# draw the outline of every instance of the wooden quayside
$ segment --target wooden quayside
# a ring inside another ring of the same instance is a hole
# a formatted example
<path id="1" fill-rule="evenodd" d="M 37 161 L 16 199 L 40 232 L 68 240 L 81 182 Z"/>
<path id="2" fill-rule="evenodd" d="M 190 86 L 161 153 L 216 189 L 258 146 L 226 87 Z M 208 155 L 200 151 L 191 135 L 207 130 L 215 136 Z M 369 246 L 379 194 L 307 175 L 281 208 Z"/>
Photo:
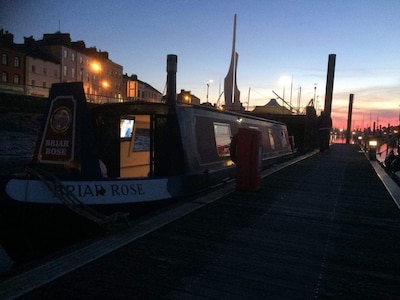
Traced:
<path id="1" fill-rule="evenodd" d="M 400 232 L 399 189 L 375 162 L 371 163 L 356 145 L 333 145 L 330 151 L 316 154 L 264 177 L 259 192 L 239 192 L 229 185 L 215 193 L 183 203 L 144 222 L 30 270 L 0 282 L 0 298 L 45 299 L 400 299 Z"/>

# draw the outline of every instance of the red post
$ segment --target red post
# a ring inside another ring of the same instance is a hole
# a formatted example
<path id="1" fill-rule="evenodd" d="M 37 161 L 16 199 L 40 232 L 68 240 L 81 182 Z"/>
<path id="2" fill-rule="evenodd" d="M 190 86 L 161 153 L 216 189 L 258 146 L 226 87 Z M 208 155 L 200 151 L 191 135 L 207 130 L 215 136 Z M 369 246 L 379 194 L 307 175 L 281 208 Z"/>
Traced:
<path id="1" fill-rule="evenodd" d="M 243 128 L 239 128 L 237 137 L 236 154 L 236 189 L 240 191 L 256 191 L 260 189 L 261 178 L 262 158 L 261 132 L 255 129 Z"/>

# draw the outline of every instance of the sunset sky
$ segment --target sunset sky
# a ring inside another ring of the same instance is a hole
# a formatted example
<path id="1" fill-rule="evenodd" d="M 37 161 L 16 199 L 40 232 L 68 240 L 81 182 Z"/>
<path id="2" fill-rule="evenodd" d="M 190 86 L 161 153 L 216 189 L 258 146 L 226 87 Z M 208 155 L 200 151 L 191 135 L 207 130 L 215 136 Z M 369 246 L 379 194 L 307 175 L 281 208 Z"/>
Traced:
<path id="1" fill-rule="evenodd" d="M 285 0 L 279 1 L 259 0 L 201 1 L 173 0 L 167 1 L 145 0 L 84 1 L 0 0 L 0 27 L 14 34 L 14 42 L 23 43 L 23 37 L 32 36 L 36 39 L 41 39 L 44 33 L 69 32 L 73 41 L 84 40 L 87 47 L 93 47 L 108 52 L 111 60 L 123 66 L 124 73 L 138 75 L 139 79 L 148 83 L 163 93 L 166 80 L 166 54 L 178 54 L 177 91 L 188 90 L 205 102 L 207 90 L 206 81 L 213 80 L 209 88 L 209 101 L 215 103 L 223 89 L 223 81 L 229 68 L 231 52 L 234 14 L 237 14 L 236 50 L 239 54 L 237 80 L 242 102 L 250 107 L 264 105 L 272 98 L 276 98 L 275 92 L 296 106 L 300 95 L 300 106 L 304 107 L 314 96 L 315 86 L 319 110 L 323 108 L 324 103 L 328 58 L 330 54 L 336 54 L 336 62 L 332 109 L 333 125 L 339 128 L 346 128 L 349 94 L 354 93 L 353 128 L 367 127 L 373 122 L 378 122 L 383 126 L 399 124 L 400 104 L 400 0 L 334 0 L 330 1 L 312 0 Z"/>

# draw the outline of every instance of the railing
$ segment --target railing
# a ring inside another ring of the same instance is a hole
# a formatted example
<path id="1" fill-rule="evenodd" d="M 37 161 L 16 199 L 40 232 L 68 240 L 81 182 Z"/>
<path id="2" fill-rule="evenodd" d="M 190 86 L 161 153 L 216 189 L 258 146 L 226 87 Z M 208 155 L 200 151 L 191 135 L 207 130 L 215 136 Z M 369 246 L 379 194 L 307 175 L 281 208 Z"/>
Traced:
<path id="1" fill-rule="evenodd" d="M 26 95 L 26 86 L 24 85 L 8 83 L 4 82 L 0 82 L 0 92 L 5 93 L 13 94 Z M 47 93 L 48 95 L 48 92 Z"/>
<path id="2" fill-rule="evenodd" d="M 49 95 L 50 88 L 48 88 L 37 86 L 17 84 L 4 82 L 0 82 L 0 93 L 13 94 L 21 95 L 32 96 L 47 98 Z M 112 103 L 130 101 L 126 99 L 108 96 L 103 95 L 91 94 L 86 93 L 85 95 L 87 100 L 87 102 L 103 104 L 104 103 Z"/>

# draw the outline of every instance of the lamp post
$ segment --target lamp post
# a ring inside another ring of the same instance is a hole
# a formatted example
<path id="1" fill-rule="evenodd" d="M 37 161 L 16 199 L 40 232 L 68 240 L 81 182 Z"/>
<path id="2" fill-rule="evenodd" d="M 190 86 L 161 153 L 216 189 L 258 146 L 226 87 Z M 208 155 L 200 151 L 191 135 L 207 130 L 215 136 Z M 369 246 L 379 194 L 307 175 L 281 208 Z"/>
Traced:
<path id="1" fill-rule="evenodd" d="M 315 108 L 316 104 L 316 95 L 317 83 L 314 83 L 314 96 L 313 100 L 314 104 L 313 102 Z"/>
<path id="2" fill-rule="evenodd" d="M 209 103 L 209 88 L 210 84 L 214 81 L 212 80 L 208 80 L 206 83 L 207 89 L 206 98 L 206 102 Z"/>
<path id="3" fill-rule="evenodd" d="M 91 91 L 94 95 L 94 101 L 92 102 L 98 102 L 98 96 L 100 93 L 101 86 L 100 85 L 101 81 L 100 78 L 99 78 L 102 72 L 102 65 L 97 61 L 92 61 L 90 65 L 91 75 L 92 75 L 91 82 Z"/>

